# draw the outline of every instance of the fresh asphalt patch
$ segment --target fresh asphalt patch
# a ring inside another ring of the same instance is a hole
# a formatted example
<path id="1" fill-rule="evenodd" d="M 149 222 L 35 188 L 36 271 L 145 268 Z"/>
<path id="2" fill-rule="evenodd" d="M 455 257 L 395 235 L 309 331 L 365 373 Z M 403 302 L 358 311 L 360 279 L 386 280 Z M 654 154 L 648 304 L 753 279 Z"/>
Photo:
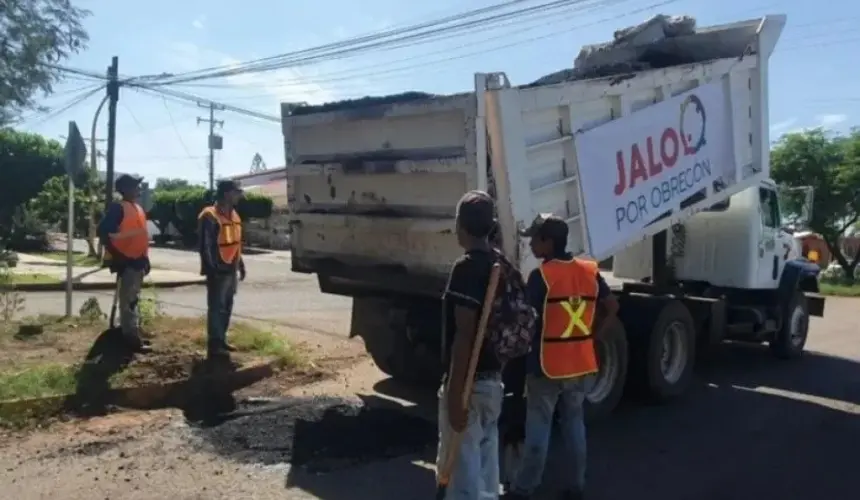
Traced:
<path id="1" fill-rule="evenodd" d="M 194 428 L 206 447 L 221 455 L 244 463 L 267 465 L 288 464 L 313 474 L 330 472 L 356 465 L 422 452 L 436 445 L 437 431 L 435 423 L 383 404 L 375 404 L 368 399 L 360 400 L 331 397 L 290 397 L 264 402 L 239 402 L 227 413 L 197 419 Z"/>

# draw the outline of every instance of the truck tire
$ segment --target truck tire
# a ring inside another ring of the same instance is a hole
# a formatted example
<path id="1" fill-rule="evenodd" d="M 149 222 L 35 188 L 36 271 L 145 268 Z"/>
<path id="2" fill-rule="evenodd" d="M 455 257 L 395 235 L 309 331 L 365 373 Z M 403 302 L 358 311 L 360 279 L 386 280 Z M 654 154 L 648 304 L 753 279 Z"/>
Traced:
<path id="1" fill-rule="evenodd" d="M 808 306 L 804 292 L 796 290 L 785 309 L 785 316 L 779 331 L 774 334 L 774 338 L 769 343 L 770 350 L 778 359 L 793 359 L 802 356 L 808 336 L 809 320 Z"/>
<path id="2" fill-rule="evenodd" d="M 654 399 L 661 402 L 680 396 L 688 389 L 693 379 L 696 338 L 696 326 L 689 309 L 680 301 L 672 300 L 665 303 L 654 322 L 645 345 L 644 360 L 645 381 L 648 394 Z"/>
<path id="3" fill-rule="evenodd" d="M 587 422 L 593 422 L 606 417 L 614 411 L 623 395 L 627 374 L 629 354 L 626 331 L 620 321 L 616 320 L 612 325 L 608 325 L 603 335 L 595 339 L 595 345 L 599 366 L 599 372 L 588 379 L 584 410 Z"/>
<path id="4" fill-rule="evenodd" d="M 353 305 L 351 336 L 361 336 L 364 341 L 366 350 L 379 369 L 396 380 L 407 385 L 423 387 L 437 387 L 441 379 L 441 362 L 439 352 L 432 349 L 424 343 L 411 341 L 406 323 L 395 319 L 396 315 L 392 314 L 393 306 L 390 300 L 371 298 L 355 298 Z"/>

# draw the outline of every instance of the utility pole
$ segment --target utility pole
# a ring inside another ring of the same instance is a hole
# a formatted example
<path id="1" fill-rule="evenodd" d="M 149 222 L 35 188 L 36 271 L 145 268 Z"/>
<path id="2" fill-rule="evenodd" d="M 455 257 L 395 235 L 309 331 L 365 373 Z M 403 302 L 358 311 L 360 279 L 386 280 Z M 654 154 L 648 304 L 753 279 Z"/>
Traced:
<path id="1" fill-rule="evenodd" d="M 209 102 L 208 104 L 198 103 L 198 107 L 209 108 L 209 119 L 197 117 L 197 124 L 204 122 L 209 124 L 208 149 L 209 147 L 209 190 L 214 192 L 214 151 L 223 149 L 223 137 L 214 134 L 215 125 L 217 125 L 223 128 L 224 120 L 215 120 L 215 110 L 224 110 L 224 107 L 213 102 Z"/>
<path id="2" fill-rule="evenodd" d="M 118 62 L 118 57 L 113 55 L 111 65 L 108 69 L 107 75 L 108 77 L 107 92 L 109 101 L 108 132 L 107 142 L 106 161 L 105 198 L 105 213 L 113 200 L 115 169 L 116 118 L 119 95 Z"/>

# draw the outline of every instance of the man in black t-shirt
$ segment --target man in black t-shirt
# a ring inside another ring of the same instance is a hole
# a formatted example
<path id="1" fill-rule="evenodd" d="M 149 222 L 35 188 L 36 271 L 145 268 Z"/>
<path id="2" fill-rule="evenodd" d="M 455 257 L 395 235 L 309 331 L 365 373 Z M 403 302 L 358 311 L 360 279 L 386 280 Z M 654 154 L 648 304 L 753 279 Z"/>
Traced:
<path id="1" fill-rule="evenodd" d="M 488 238 L 495 226 L 493 200 L 486 192 L 472 191 L 462 197 L 457 207 L 456 221 L 458 242 L 466 251 L 453 265 L 443 298 L 445 318 L 442 351 L 446 373 L 439 394 L 439 423 L 440 437 L 437 470 L 445 461 L 452 432 L 462 433 L 463 437 L 447 492 L 447 499 L 469 500 L 481 498 L 499 498 L 498 421 L 501 411 L 502 395 L 501 365 L 488 343 L 484 343 L 479 358 L 468 409 L 463 409 L 462 402 L 465 380 L 494 258 Z"/>

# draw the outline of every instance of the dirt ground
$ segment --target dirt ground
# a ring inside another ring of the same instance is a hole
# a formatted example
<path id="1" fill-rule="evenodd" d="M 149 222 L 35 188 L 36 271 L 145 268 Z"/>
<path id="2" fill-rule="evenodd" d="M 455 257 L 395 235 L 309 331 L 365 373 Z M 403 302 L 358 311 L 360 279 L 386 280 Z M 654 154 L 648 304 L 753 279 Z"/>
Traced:
<path id="1" fill-rule="evenodd" d="M 133 356 L 125 347 L 118 331 L 108 330 L 105 321 L 76 318 L 70 319 L 43 316 L 21 323 L 3 325 L 0 329 L 0 365 L 3 374 L 27 370 L 49 371 L 56 380 L 45 382 L 43 386 L 48 396 L 55 389 L 62 392 L 66 383 L 88 384 L 109 384 L 113 387 L 125 387 L 158 384 L 187 379 L 201 366 L 205 358 L 204 339 L 205 324 L 201 318 L 183 318 L 157 317 L 145 330 L 143 336 L 152 342 L 153 351 L 145 356 Z M 237 322 L 234 326 L 242 342 L 236 345 L 241 349 L 232 357 L 236 365 L 248 365 L 265 359 L 268 353 L 275 356 L 287 354 L 287 344 L 270 347 L 266 342 L 273 343 L 270 332 Z M 40 381 L 32 381 L 26 391 L 38 391 Z M 40 394 L 24 394 L 23 397 L 35 397 Z M 68 367 L 67 374 L 61 374 L 63 367 Z"/>
<path id="2" fill-rule="evenodd" d="M 361 353 L 358 343 L 306 336 L 303 341 L 328 353 L 316 363 L 340 370 L 337 375 L 304 387 L 279 387 L 275 380 L 251 396 L 282 394 L 278 399 L 251 399 L 229 418 L 204 424 L 190 423 L 178 412 L 127 413 L 58 426 L 6 439 L 0 446 L 0 486 L 6 498 L 37 499 L 284 499 L 362 500 L 367 499 L 428 499 L 433 498 L 434 394 L 405 390 L 383 377 Z M 709 367 L 700 370 L 698 386 L 684 399 L 661 407 L 627 400 L 616 416 L 589 429 L 589 498 L 599 500 L 636 499 L 683 500 L 807 499 L 850 500 L 860 498 L 860 477 L 856 473 L 856 450 L 860 437 L 860 321 L 858 299 L 828 299 L 826 318 L 813 320 L 807 356 L 796 362 L 778 362 L 764 349 L 728 345 Z M 548 472 L 548 482 L 564 472 L 564 465 L 557 458 Z"/>

